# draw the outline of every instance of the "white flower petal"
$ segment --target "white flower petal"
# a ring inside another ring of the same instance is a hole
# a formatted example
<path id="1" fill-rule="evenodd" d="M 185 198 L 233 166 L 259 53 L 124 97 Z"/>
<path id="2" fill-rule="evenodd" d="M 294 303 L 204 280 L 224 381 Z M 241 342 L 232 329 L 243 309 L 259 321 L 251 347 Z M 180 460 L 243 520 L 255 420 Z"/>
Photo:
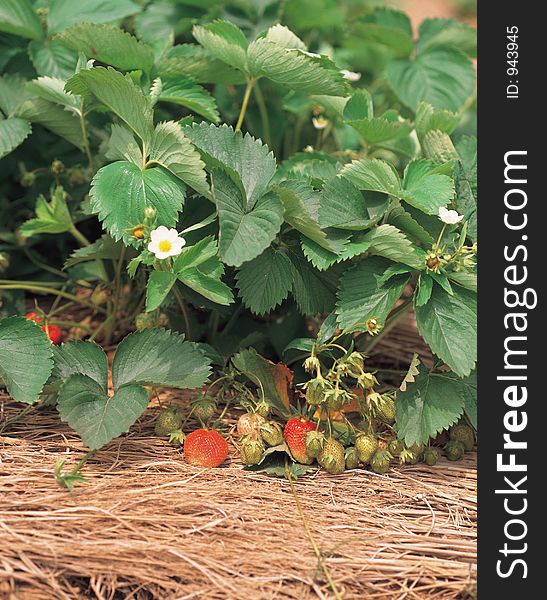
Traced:
<path id="1" fill-rule="evenodd" d="M 151 232 L 150 237 L 152 241 L 156 241 L 157 239 L 158 243 L 161 239 L 166 239 L 166 235 L 167 236 L 169 231 L 167 227 L 166 227 L 162 225 L 155 229 Z"/>
<path id="2" fill-rule="evenodd" d="M 447 224 L 456 224 L 463 220 L 464 216 L 459 214 L 454 210 L 449 210 L 444 207 L 440 207 L 438 212 L 438 216 L 441 221 Z"/>
<path id="3" fill-rule="evenodd" d="M 354 72 L 345 69 L 341 71 L 341 73 L 348 82 L 356 82 L 360 80 L 361 78 L 361 73 Z"/>

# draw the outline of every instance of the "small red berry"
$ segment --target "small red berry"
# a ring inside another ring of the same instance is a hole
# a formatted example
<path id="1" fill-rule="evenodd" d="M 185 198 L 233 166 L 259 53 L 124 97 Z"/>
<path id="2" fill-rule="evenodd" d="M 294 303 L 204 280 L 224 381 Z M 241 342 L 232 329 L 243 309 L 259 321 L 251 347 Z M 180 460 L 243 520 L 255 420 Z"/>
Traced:
<path id="1" fill-rule="evenodd" d="M 208 467 L 218 467 L 226 459 L 228 452 L 228 445 L 226 440 L 221 434 L 214 430 L 198 429 L 189 434 L 186 438 L 184 445 L 184 454 L 187 462 L 193 466 Z"/>
<path id="2" fill-rule="evenodd" d="M 31 320 L 37 323 L 41 323 L 43 321 L 43 317 L 39 312 L 35 311 L 31 311 L 27 313 L 26 313 L 25 317 L 27 320 Z"/>
<path id="3" fill-rule="evenodd" d="M 311 464 L 314 459 L 308 453 L 306 449 L 306 436 L 308 432 L 317 429 L 316 424 L 301 417 L 293 417 L 286 423 L 284 431 L 284 438 L 290 450 L 292 456 L 297 462 L 305 464 Z"/>
<path id="4" fill-rule="evenodd" d="M 48 337 L 53 344 L 57 345 L 61 342 L 62 338 L 62 331 L 60 327 L 56 325 L 43 325 L 42 329 L 48 336 Z"/>

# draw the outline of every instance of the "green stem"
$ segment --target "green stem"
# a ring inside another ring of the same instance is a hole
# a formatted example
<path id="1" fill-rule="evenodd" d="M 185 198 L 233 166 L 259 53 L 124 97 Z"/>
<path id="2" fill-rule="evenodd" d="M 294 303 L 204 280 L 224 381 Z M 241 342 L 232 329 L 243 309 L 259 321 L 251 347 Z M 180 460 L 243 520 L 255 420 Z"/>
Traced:
<path id="1" fill-rule="evenodd" d="M 83 143 L 85 154 L 87 158 L 91 174 L 93 175 L 94 171 L 94 167 L 89 142 L 89 138 L 85 118 L 83 111 L 80 111 L 79 115 L 81 132 L 82 132 Z"/>
<path id="2" fill-rule="evenodd" d="M 173 291 L 176 299 L 179 306 L 184 319 L 187 337 L 191 341 L 192 337 L 190 322 L 188 312 L 186 308 L 184 300 L 179 290 L 175 285 Z"/>
<path id="3" fill-rule="evenodd" d="M 91 244 L 87 238 L 78 230 L 74 224 L 71 224 L 71 226 L 69 230 L 69 233 L 79 242 L 81 246 L 86 247 L 91 245 Z"/>
<path id="4" fill-rule="evenodd" d="M 55 275 L 63 278 L 68 280 L 68 275 L 65 273 L 41 261 L 34 255 L 30 249 L 24 246 L 23 250 L 28 259 L 35 265 L 39 268 Z"/>
<path id="5" fill-rule="evenodd" d="M 19 289 L 38 293 L 49 294 L 63 297 L 67 299 L 97 311 L 104 313 L 107 311 L 91 303 L 81 299 L 72 294 L 49 287 L 36 285 L 31 282 L 25 283 L 20 282 L 4 285 L 0 283 L 0 289 Z"/>
<path id="6" fill-rule="evenodd" d="M 222 331 L 222 335 L 225 335 L 229 333 L 237 321 L 238 318 L 243 310 L 243 305 L 241 302 L 234 311 L 227 322 Z"/>
<path id="7" fill-rule="evenodd" d="M 113 320 L 114 316 L 115 315 L 111 314 L 101 323 L 100 323 L 91 336 L 90 335 L 89 341 L 94 341 L 97 337 L 100 332 L 105 328 L 105 326 L 109 325 L 112 320 Z"/>
<path id="8" fill-rule="evenodd" d="M 115 293 L 113 305 L 112 310 L 112 314 L 113 318 L 110 322 L 114 325 L 113 321 L 115 322 L 118 316 L 119 310 L 120 297 L 121 289 L 121 272 L 123 264 L 125 257 L 126 249 L 124 245 L 122 247 L 119 258 L 115 266 Z M 112 327 L 109 326 L 107 335 L 106 336 L 107 341 L 111 341 L 110 340 L 112 333 Z"/>
<path id="9" fill-rule="evenodd" d="M 66 327 L 70 327 L 80 329 L 89 332 L 93 331 L 91 327 L 73 322 L 53 319 L 48 319 L 48 325 L 56 325 Z"/>
<path id="10" fill-rule="evenodd" d="M 263 139 L 270 149 L 272 146 L 269 117 L 268 112 L 260 86 L 257 81 L 255 88 L 255 98 L 259 111 L 261 119 L 263 135 Z"/>
<path id="11" fill-rule="evenodd" d="M 236 132 L 240 131 L 244 120 L 252 90 L 256 81 L 255 79 L 248 80 L 244 95 L 243 101 L 240 112 L 235 129 Z"/>
<path id="12" fill-rule="evenodd" d="M 313 536 L 303 509 L 302 507 L 294 485 L 292 476 L 286 462 L 285 467 L 285 475 L 289 482 L 291 493 L 295 502 L 299 516 L 303 524 L 305 532 L 316 556 L 318 562 L 326 578 L 336 600 L 342 600 L 342 597 L 333 579 L 329 569 L 325 562 L 323 554 Z"/>
<path id="13" fill-rule="evenodd" d="M 36 407 L 36 403 L 32 405 L 29 405 L 22 410 L 20 412 L 4 422 L 0 427 L 0 434 L 4 432 L 8 426 L 19 421 Z"/>

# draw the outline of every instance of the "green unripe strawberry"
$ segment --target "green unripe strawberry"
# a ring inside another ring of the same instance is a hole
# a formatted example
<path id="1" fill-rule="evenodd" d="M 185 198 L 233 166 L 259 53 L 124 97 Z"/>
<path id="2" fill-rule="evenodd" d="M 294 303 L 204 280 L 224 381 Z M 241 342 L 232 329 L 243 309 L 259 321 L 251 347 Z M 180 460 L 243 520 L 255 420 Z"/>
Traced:
<path id="1" fill-rule="evenodd" d="M 361 462 L 364 464 L 368 464 L 371 460 L 378 448 L 378 443 L 377 439 L 374 435 L 370 434 L 360 433 L 357 437 L 355 441 L 355 446 L 360 463 Z"/>
<path id="2" fill-rule="evenodd" d="M 340 474 L 344 472 L 345 468 L 345 453 L 344 448 L 340 442 L 333 438 L 326 439 L 322 449 L 317 458 L 318 462 L 325 470 L 331 474 Z"/>
<path id="3" fill-rule="evenodd" d="M 245 436 L 241 441 L 239 449 L 242 462 L 246 465 L 250 466 L 259 464 L 264 456 L 265 448 L 263 442 L 260 440 Z"/>
<path id="4" fill-rule="evenodd" d="M 212 418 L 216 412 L 217 406 L 215 399 L 205 394 L 197 397 L 192 403 L 193 414 L 202 422 L 206 422 Z"/>
<path id="5" fill-rule="evenodd" d="M 93 291 L 90 298 L 92 303 L 98 306 L 100 306 L 106 303 L 110 297 L 110 293 L 108 289 L 101 285 L 97 285 Z"/>
<path id="6" fill-rule="evenodd" d="M 21 175 L 20 182 L 23 188 L 24 187 L 29 187 L 33 186 L 36 180 L 36 177 L 34 173 L 30 172 L 25 172 Z"/>
<path id="7" fill-rule="evenodd" d="M 155 327 L 156 319 L 152 313 L 142 312 L 136 316 L 135 321 L 135 326 L 137 331 L 141 331 L 154 328 Z"/>
<path id="8" fill-rule="evenodd" d="M 385 474 L 389 469 L 392 456 L 387 450 L 379 449 L 374 453 L 370 462 L 371 469 L 376 473 L 381 474 Z"/>
<path id="9" fill-rule="evenodd" d="M 9 268 L 10 264 L 10 259 L 9 255 L 4 252 L 0 252 L 0 273 L 4 272 L 5 271 Z"/>
<path id="10" fill-rule="evenodd" d="M 54 175 L 58 175 L 65 171 L 65 167 L 61 160 L 55 159 L 51 164 L 51 168 L 50 166 L 51 171 Z"/>
<path id="11" fill-rule="evenodd" d="M 283 431 L 281 426 L 277 422 L 273 421 L 269 421 L 260 427 L 260 434 L 263 440 L 268 446 L 272 447 L 277 446 L 283 443 Z"/>
<path id="12" fill-rule="evenodd" d="M 440 452 L 438 448 L 434 447 L 428 447 L 423 454 L 423 459 L 424 463 L 430 466 L 434 466 L 437 463 L 440 456 Z"/>
<path id="13" fill-rule="evenodd" d="M 403 441 L 398 439 L 394 439 L 389 443 L 388 448 L 389 452 L 394 456 L 399 456 L 401 452 L 405 449 L 405 446 Z"/>
<path id="14" fill-rule="evenodd" d="M 261 400 L 257 405 L 256 409 L 256 413 L 263 417 L 263 418 L 267 418 L 269 416 L 271 408 L 270 404 L 265 400 Z"/>
<path id="15" fill-rule="evenodd" d="M 316 406 L 322 403 L 325 399 L 325 391 L 330 388 L 330 384 L 325 380 L 321 378 L 317 378 L 309 381 L 306 386 L 306 402 L 312 406 Z"/>
<path id="16" fill-rule="evenodd" d="M 448 460 L 455 461 L 460 460 L 463 456 L 465 452 L 465 447 L 462 442 L 455 440 L 450 440 L 444 447 L 445 452 Z"/>
<path id="17" fill-rule="evenodd" d="M 155 424 L 155 433 L 157 436 L 164 437 L 168 436 L 181 428 L 182 422 L 182 414 L 178 408 L 165 408 L 160 413 Z"/>
<path id="18" fill-rule="evenodd" d="M 345 463 L 346 469 L 354 469 L 358 467 L 360 461 L 355 447 L 352 446 L 345 449 Z"/>
<path id="19" fill-rule="evenodd" d="M 399 458 L 401 464 L 409 464 L 413 465 L 418 463 L 420 460 L 424 449 L 423 445 L 415 444 L 409 447 L 405 447 L 400 453 Z"/>
<path id="20" fill-rule="evenodd" d="M 306 433 L 305 443 L 306 451 L 307 455 L 313 458 L 317 458 L 323 448 L 325 441 L 325 437 L 323 432 L 317 430 L 313 430 Z"/>
<path id="21" fill-rule="evenodd" d="M 463 424 L 459 424 L 451 428 L 449 432 L 449 436 L 451 440 L 461 442 L 464 446 L 466 451 L 470 451 L 474 448 L 475 440 L 473 429 L 467 425 Z"/>
<path id="22" fill-rule="evenodd" d="M 389 425 L 394 424 L 396 415 L 395 412 L 395 403 L 392 397 L 387 396 L 383 396 L 379 403 L 377 407 L 377 415 L 380 420 Z"/>

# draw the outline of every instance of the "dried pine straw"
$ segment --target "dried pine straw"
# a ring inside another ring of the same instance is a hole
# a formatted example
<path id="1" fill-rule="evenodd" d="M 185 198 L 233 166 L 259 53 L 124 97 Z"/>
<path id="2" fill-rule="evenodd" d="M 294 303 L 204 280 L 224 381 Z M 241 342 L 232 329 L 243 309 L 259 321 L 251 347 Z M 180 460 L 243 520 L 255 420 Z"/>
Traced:
<path id="1" fill-rule="evenodd" d="M 288 481 L 242 470 L 233 442 L 225 468 L 207 470 L 190 467 L 182 461 L 182 452 L 152 434 L 158 406 L 152 406 L 125 437 L 117 439 L 96 454 L 83 469 L 88 482 L 71 493 L 58 487 L 51 471 L 58 458 L 66 459 L 65 469 L 72 468 L 86 452 L 77 436 L 59 420 L 55 409 L 34 410 L 0 435 L 0 597 L 11 600 L 92 599 L 178 600 L 196 598 L 209 600 L 330 599 L 335 597 L 309 540 Z M 420 465 L 393 468 L 384 477 L 362 469 L 335 476 L 320 472 L 298 479 L 294 487 L 310 529 L 341 598 L 349 599 L 463 599 L 475 597 L 476 551 L 476 475 L 474 454 L 467 454 L 463 461 L 452 463 L 442 458 L 434 468 Z M 22 408 L 3 396 L 0 422 L 18 413 Z M 182 394 L 164 393 L 161 401 L 188 402 Z"/>

